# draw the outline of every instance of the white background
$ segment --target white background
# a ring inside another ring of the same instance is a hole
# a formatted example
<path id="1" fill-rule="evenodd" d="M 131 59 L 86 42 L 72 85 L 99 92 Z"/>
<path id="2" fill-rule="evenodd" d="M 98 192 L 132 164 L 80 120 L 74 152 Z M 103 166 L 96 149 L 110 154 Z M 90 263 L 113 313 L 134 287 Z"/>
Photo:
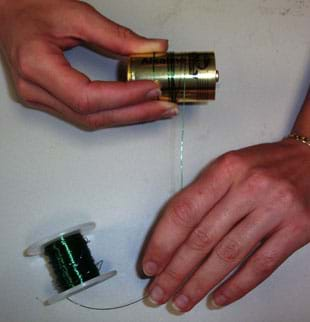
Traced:
<path id="1" fill-rule="evenodd" d="M 55 292 L 43 258 L 23 258 L 23 250 L 32 242 L 65 228 L 88 221 L 96 221 L 97 227 L 90 237 L 93 255 L 97 259 L 104 259 L 103 270 L 117 269 L 120 273 L 117 277 L 74 298 L 86 304 L 101 306 L 118 305 L 137 298 L 141 295 L 146 282 L 137 278 L 135 267 L 141 246 L 149 228 L 163 205 L 179 187 L 178 153 L 179 145 L 180 119 L 100 131 L 93 133 L 85 132 L 45 114 L 25 108 L 16 101 L 6 66 L 1 66 L 0 71 L 0 223 L 1 234 L 0 253 L 0 322 L 95 321 L 156 322 L 160 321 L 257 322 L 310 322 L 310 276 L 309 263 L 310 249 L 306 247 L 294 255 L 270 278 L 244 299 L 229 307 L 218 311 L 208 311 L 204 300 L 189 314 L 175 317 L 166 307 L 151 308 L 142 303 L 123 310 L 104 312 L 88 311 L 65 301 L 46 308 L 39 302 Z M 215 50 L 221 79 L 216 101 L 202 106 L 190 106 L 186 107 L 185 154 L 185 180 L 188 184 L 209 161 L 226 151 L 257 143 L 278 140 L 288 133 L 309 85 L 310 65 L 309 59 L 310 1 L 278 0 L 245 1 L 217 0 L 156 0 L 127 0 L 104 1 L 88 1 L 107 16 L 147 36 L 170 39 L 170 49 L 176 51 Z M 94 79 L 116 79 L 117 62 L 107 59 L 84 48 L 77 48 L 66 54 L 71 63 Z"/>

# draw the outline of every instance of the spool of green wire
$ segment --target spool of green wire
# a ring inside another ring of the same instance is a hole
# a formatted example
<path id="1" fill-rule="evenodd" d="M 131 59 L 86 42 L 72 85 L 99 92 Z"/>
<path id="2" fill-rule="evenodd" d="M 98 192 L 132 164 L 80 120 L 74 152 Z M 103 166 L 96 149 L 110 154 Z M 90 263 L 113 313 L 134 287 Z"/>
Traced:
<path id="1" fill-rule="evenodd" d="M 56 288 L 61 292 L 54 295 L 44 302 L 45 305 L 49 305 L 61 300 L 69 297 L 84 290 L 102 282 L 116 275 L 116 271 L 100 274 L 98 267 L 96 265 L 83 235 L 95 228 L 95 223 L 90 222 L 82 225 L 76 226 L 42 240 L 30 246 L 25 252 L 25 256 L 44 255 L 47 259 L 52 269 L 55 280 Z"/>
<path id="2" fill-rule="evenodd" d="M 48 257 L 50 265 L 52 267 L 56 277 L 56 284 L 60 291 L 62 292 L 84 283 L 100 275 L 100 273 L 95 263 L 85 240 L 81 234 L 77 233 L 66 237 L 62 236 L 57 240 L 46 246 L 44 254 Z"/>

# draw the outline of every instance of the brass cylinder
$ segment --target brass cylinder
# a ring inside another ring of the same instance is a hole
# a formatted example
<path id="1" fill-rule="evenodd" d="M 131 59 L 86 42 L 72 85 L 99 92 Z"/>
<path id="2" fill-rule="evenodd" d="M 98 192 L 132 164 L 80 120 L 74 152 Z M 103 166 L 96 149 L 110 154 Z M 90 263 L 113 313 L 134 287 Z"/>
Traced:
<path id="1" fill-rule="evenodd" d="M 127 77 L 127 81 L 142 80 L 151 80 L 159 83 L 162 91 L 162 95 L 160 99 L 180 103 L 195 103 L 203 101 L 214 100 L 216 92 L 216 84 L 219 80 L 219 74 L 216 68 L 215 55 L 213 52 L 205 52 L 175 53 L 172 52 L 168 53 L 159 53 L 139 54 L 130 56 L 128 64 Z"/>

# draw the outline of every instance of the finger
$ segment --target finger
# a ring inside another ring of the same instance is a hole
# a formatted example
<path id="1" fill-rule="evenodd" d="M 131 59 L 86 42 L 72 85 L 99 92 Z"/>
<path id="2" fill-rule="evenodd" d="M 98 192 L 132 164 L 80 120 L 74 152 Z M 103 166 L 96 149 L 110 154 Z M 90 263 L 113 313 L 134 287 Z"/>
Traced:
<path id="1" fill-rule="evenodd" d="M 184 243 L 179 247 L 169 263 L 165 268 L 161 274 L 157 276 L 149 288 L 151 290 L 157 287 L 163 289 L 166 297 L 161 300 L 165 302 L 172 296 L 183 282 L 226 234 L 245 216 L 254 210 L 256 201 L 250 198 L 243 198 L 247 195 L 248 185 L 244 185 L 239 188 L 232 188 L 225 196 L 208 214 L 192 232 Z"/>
<path id="2" fill-rule="evenodd" d="M 207 260 L 194 274 L 179 293 L 179 294 L 174 300 L 174 305 L 182 311 L 188 311 L 195 305 L 216 285 L 228 274 L 239 265 L 244 258 L 251 252 L 263 238 L 280 224 L 280 218 L 269 213 L 267 208 L 257 211 L 255 211 L 243 220 L 216 246 Z"/>
<path id="3" fill-rule="evenodd" d="M 26 106 L 45 112 L 60 119 L 64 120 L 78 126 L 82 128 L 86 128 L 80 118 L 81 116 L 73 112 L 69 107 L 65 105 L 54 97 L 48 92 L 42 88 L 34 84 L 24 80 L 15 78 L 16 80 L 17 90 L 20 97 Z"/>
<path id="4" fill-rule="evenodd" d="M 18 81 L 18 90 L 20 95 L 27 104 L 48 112 L 56 116 L 66 120 L 85 129 L 94 130 L 107 127 L 151 121 L 175 116 L 178 112 L 176 105 L 168 102 L 154 101 L 116 110 L 100 112 L 87 115 L 83 115 L 76 113 L 69 108 L 46 91 L 38 86 L 22 80 Z"/>
<path id="5" fill-rule="evenodd" d="M 58 100 L 43 89 L 36 85 L 24 80 L 17 77 L 14 77 L 15 82 L 17 91 L 19 96 L 24 104 L 29 107 L 41 110 L 59 118 L 64 118 L 66 110 L 70 109 Z"/>
<path id="6" fill-rule="evenodd" d="M 228 191 L 231 185 L 231 178 L 226 174 L 227 169 L 225 159 L 221 159 L 213 164 L 192 184 L 181 192 L 169 202 L 159 222 L 156 226 L 153 232 L 145 251 L 144 257 L 142 262 L 144 273 L 150 276 L 159 274 L 166 267 L 176 250 L 185 240 L 194 228 L 199 224 L 202 219 Z"/>
<path id="7" fill-rule="evenodd" d="M 265 181 L 260 179 L 260 174 L 255 173 L 239 183 L 234 185 L 224 197 L 210 211 L 202 220 L 198 226 L 194 229 L 184 243 L 177 248 L 172 258 L 166 267 L 150 286 L 150 290 L 157 286 L 163 289 L 167 299 L 170 298 L 181 284 L 212 250 L 237 223 L 250 213 L 254 212 L 257 205 L 261 204 L 263 199 L 266 204 L 266 190 L 267 186 Z M 274 215 L 273 220 L 276 218 Z"/>
<path id="8" fill-rule="evenodd" d="M 78 30 L 79 34 L 76 36 L 87 42 L 92 43 L 118 54 L 125 55 L 136 53 L 146 53 L 151 52 L 166 51 L 168 46 L 167 40 L 157 39 L 148 39 L 138 35 L 129 29 L 116 23 L 105 17 L 88 4 L 83 3 L 79 4 L 84 8 L 78 12 L 81 14 L 76 14 L 76 12 L 72 12 L 72 18 L 69 22 L 74 24 L 73 30 Z"/>
<path id="9" fill-rule="evenodd" d="M 47 44 L 43 42 L 38 42 L 31 48 L 31 55 L 26 55 L 21 60 L 19 71 L 21 77 L 35 83 L 46 90 L 51 94 L 73 110 L 78 113 L 83 114 L 95 113 L 104 110 L 109 110 L 137 104 L 143 102 L 157 99 L 160 95 L 159 85 L 152 81 L 120 82 L 113 82 L 91 81 L 83 74 L 72 68 L 65 58 L 61 49 L 51 44 Z"/>
<path id="10" fill-rule="evenodd" d="M 178 114 L 178 110 L 177 105 L 168 102 L 158 101 L 152 101 L 124 108 L 100 112 L 83 116 L 76 114 L 75 115 L 77 122 L 81 123 L 85 128 L 91 130 L 95 130 L 103 128 L 125 125 L 138 124 L 138 123 L 155 121 L 161 119 L 165 119 L 173 117 Z M 72 118 L 74 119 L 74 115 Z"/>
<path id="11" fill-rule="evenodd" d="M 275 271 L 277 267 L 281 265 L 288 257 L 298 249 L 308 243 L 304 229 L 292 229 L 292 227 L 285 228 L 276 233 L 266 241 L 260 249 L 255 252 L 240 270 L 213 293 L 210 303 L 212 308 L 218 308 L 222 306 L 228 305 L 241 298 L 262 282 Z"/>
<path id="12" fill-rule="evenodd" d="M 53 116 L 61 120 L 65 120 L 64 119 L 63 115 L 59 113 L 52 107 L 43 103 L 34 102 L 30 102 L 32 103 L 27 104 L 26 103 L 27 107 L 36 109 L 37 110 L 44 112 Z"/>

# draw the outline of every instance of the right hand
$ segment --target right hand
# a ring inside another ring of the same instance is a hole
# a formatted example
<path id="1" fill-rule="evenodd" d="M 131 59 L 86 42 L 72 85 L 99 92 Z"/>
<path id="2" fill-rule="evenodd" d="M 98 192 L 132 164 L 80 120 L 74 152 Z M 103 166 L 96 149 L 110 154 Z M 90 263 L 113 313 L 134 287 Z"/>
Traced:
<path id="1" fill-rule="evenodd" d="M 22 0 L 16 1 L 0 0 L 0 47 L 8 62 L 18 94 L 28 106 L 44 111 L 66 120 L 80 127 L 92 130 L 108 127 L 156 120 L 171 117 L 177 114 L 177 106 L 171 103 L 159 101 L 160 92 L 159 85 L 152 81 L 118 82 L 92 81 L 85 75 L 72 68 L 64 56 L 63 51 L 76 46 L 84 42 L 92 44 L 114 53 L 122 55 L 129 55 L 135 53 L 166 51 L 168 45 L 166 40 L 146 39 L 104 17 L 88 4 L 74 0 Z"/>

